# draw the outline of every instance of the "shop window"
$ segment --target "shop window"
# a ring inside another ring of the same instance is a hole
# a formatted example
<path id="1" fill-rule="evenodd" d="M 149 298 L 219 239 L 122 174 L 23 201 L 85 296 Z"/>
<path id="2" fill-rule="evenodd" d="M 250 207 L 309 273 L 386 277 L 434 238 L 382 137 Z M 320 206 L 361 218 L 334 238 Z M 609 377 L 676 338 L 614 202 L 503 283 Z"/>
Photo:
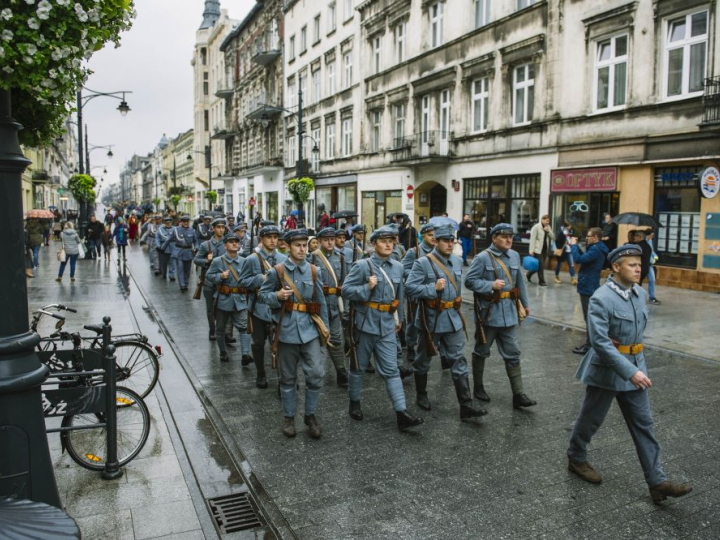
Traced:
<path id="1" fill-rule="evenodd" d="M 278 224 L 278 215 L 279 211 L 278 204 L 278 191 L 266 192 L 267 197 L 267 201 L 266 214 L 265 218 Z"/>
<path id="2" fill-rule="evenodd" d="M 587 230 L 592 227 L 604 227 L 604 214 L 617 215 L 619 208 L 619 192 L 564 192 L 553 194 L 551 202 L 551 225 L 556 236 L 565 220 L 571 223 L 573 234 L 582 241 L 585 237 Z"/>
<path id="3" fill-rule="evenodd" d="M 698 190 L 699 178 L 702 168 L 698 167 L 669 168 L 655 169 L 655 200 L 654 215 L 661 225 L 655 237 L 655 248 L 660 257 L 659 264 L 695 268 L 697 264 L 700 220 L 700 196 Z"/>
<path id="4" fill-rule="evenodd" d="M 700 11 L 665 21 L 665 67 L 666 71 L 665 86 L 665 94 L 667 98 L 692 96 L 703 92 L 703 84 L 706 73 L 708 33 L 708 11 Z"/>
<path id="5" fill-rule="evenodd" d="M 628 40 L 628 35 L 621 35 L 597 43 L 595 78 L 595 109 L 599 111 L 614 109 L 624 106 L 626 102 L 627 84 Z"/>
<path id="6" fill-rule="evenodd" d="M 362 223 L 366 225 L 371 231 L 385 224 L 387 215 L 401 211 L 402 205 L 402 191 L 374 191 L 372 192 L 363 192 L 361 214 Z"/>
<path id="7" fill-rule="evenodd" d="M 527 64 L 515 68 L 513 71 L 513 122 L 516 126 L 528 124 L 532 120 L 534 105 L 534 85 L 535 69 L 534 64 Z"/>

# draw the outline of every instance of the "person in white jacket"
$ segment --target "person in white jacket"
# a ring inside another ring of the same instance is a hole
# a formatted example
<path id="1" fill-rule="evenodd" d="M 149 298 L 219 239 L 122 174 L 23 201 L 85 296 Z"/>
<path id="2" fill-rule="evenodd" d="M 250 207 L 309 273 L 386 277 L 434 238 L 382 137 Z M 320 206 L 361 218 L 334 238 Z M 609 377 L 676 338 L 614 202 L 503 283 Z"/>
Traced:
<path id="1" fill-rule="evenodd" d="M 539 261 L 539 268 L 537 272 L 529 272 L 526 275 L 529 282 L 532 282 L 532 276 L 537 273 L 539 280 L 539 286 L 547 286 L 544 277 L 544 267 L 550 251 L 550 247 L 555 238 L 555 236 L 550 226 L 550 216 L 546 214 L 542 216 L 540 222 L 535 224 L 531 229 L 529 253 Z"/>

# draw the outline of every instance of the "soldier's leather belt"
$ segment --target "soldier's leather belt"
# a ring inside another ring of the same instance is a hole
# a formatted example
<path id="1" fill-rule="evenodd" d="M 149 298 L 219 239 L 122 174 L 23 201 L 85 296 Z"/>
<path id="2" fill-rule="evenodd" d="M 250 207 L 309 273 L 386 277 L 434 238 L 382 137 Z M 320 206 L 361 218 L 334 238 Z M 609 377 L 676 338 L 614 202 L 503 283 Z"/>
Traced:
<path id="1" fill-rule="evenodd" d="M 363 302 L 361 305 L 383 312 L 395 313 L 399 306 L 399 300 L 393 300 L 393 302 L 386 304 L 375 302 Z"/>
<path id="2" fill-rule="evenodd" d="M 341 291 L 342 287 L 335 287 L 323 286 L 323 291 L 326 296 L 332 295 L 339 296 L 341 295 Z"/>
<path id="3" fill-rule="evenodd" d="M 192 249 L 192 246 L 180 246 L 180 249 Z"/>
<path id="4" fill-rule="evenodd" d="M 224 295 L 237 294 L 246 294 L 250 291 L 248 289 L 240 287 L 231 287 L 227 285 L 220 285 L 218 288 L 218 292 Z"/>
<path id="5" fill-rule="evenodd" d="M 320 315 L 321 311 L 320 303 L 316 302 L 302 303 L 295 303 L 291 301 L 287 301 L 283 303 L 283 310 L 289 313 L 293 311 L 303 312 L 311 315 L 315 314 Z"/>
<path id="6" fill-rule="evenodd" d="M 503 299 L 511 299 L 515 300 L 519 297 L 515 290 L 510 291 L 502 291 L 498 293 L 490 294 L 483 294 L 479 295 L 485 300 L 489 301 L 498 302 Z"/>
<path id="7" fill-rule="evenodd" d="M 431 300 L 427 299 L 423 300 L 428 308 L 442 312 L 443 311 L 449 309 L 453 309 L 460 310 L 462 303 L 462 297 L 458 297 L 451 301 L 440 301 L 439 303 L 437 299 Z"/>
<path id="8" fill-rule="evenodd" d="M 618 343 L 614 343 L 615 346 L 620 353 L 625 354 L 636 355 L 643 351 L 643 343 L 637 344 L 622 345 Z"/>

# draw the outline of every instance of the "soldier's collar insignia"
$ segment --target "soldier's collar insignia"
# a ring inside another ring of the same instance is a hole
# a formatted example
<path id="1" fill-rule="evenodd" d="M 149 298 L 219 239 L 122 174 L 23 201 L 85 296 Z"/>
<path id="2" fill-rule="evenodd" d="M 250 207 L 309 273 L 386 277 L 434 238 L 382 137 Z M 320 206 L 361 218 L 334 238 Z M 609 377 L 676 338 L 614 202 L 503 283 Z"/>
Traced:
<path id="1" fill-rule="evenodd" d="M 631 291 L 623 289 L 613 281 L 608 279 L 607 283 L 609 287 L 626 300 L 630 299 L 629 298 L 630 292 Z"/>

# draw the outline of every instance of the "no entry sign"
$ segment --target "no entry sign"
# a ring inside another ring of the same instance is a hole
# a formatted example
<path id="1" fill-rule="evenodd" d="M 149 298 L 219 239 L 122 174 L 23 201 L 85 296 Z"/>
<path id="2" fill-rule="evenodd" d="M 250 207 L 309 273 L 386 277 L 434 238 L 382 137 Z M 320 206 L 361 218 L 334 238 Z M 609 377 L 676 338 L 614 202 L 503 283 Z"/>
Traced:
<path id="1" fill-rule="evenodd" d="M 406 189 L 407 198 L 411 201 L 414 195 L 414 188 L 412 185 L 408 185 Z"/>

